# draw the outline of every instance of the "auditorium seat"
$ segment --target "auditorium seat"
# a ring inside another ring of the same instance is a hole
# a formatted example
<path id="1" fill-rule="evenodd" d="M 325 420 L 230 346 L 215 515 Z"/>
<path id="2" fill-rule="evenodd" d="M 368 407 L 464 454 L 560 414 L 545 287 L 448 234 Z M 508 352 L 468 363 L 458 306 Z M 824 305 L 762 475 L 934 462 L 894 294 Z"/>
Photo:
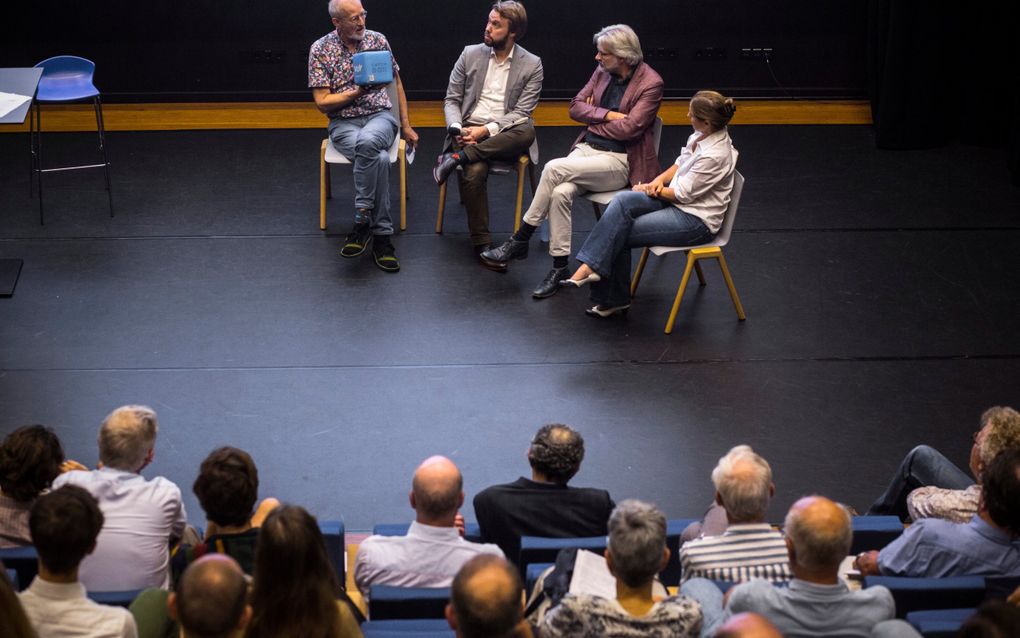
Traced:
<path id="1" fill-rule="evenodd" d="M 850 552 L 851 555 L 856 555 L 864 551 L 879 550 L 883 548 L 902 534 L 904 527 L 899 518 L 895 516 L 852 516 L 853 539 Z"/>
<path id="2" fill-rule="evenodd" d="M 329 520 L 325 521 L 319 521 L 319 527 L 322 534 L 328 555 L 336 570 L 338 579 L 340 583 L 345 583 L 346 578 L 345 567 L 346 548 L 345 543 L 345 530 L 343 521 L 337 520 Z"/>
<path id="3" fill-rule="evenodd" d="M 906 614 L 906 621 L 926 638 L 948 638 L 955 637 L 964 621 L 976 612 L 976 608 L 952 608 L 946 609 L 913 611 Z"/>
<path id="4" fill-rule="evenodd" d="M 373 527 L 372 534 L 382 536 L 406 536 L 410 525 L 409 523 L 388 523 L 386 524 L 378 524 Z M 466 522 L 464 539 L 473 542 L 481 542 L 480 526 L 474 522 Z"/>
<path id="5" fill-rule="evenodd" d="M 455 635 L 445 619 L 402 619 L 398 620 L 368 620 L 360 626 L 365 638 L 406 638 L 410 636 L 425 638 L 451 638 Z"/>
<path id="6" fill-rule="evenodd" d="M 125 591 L 87 591 L 88 598 L 100 604 L 123 607 L 128 608 L 142 590 L 127 590 Z"/>
<path id="7" fill-rule="evenodd" d="M 450 596 L 450 588 L 397 587 L 384 585 L 372 585 L 369 592 L 369 618 L 373 620 L 443 618 L 446 605 Z"/>
<path id="8" fill-rule="evenodd" d="M 19 590 L 28 587 L 38 572 L 38 556 L 34 547 L 30 546 L 10 548 L 0 549 L 0 560 L 7 569 L 16 571 Z"/>
<path id="9" fill-rule="evenodd" d="M 897 617 L 905 618 L 907 613 L 920 610 L 946 609 L 977 606 L 985 596 L 985 578 L 980 576 L 968 576 L 937 578 L 920 578 L 873 576 L 866 576 L 864 580 L 864 588 L 880 585 L 887 587 L 891 592 L 895 602 Z"/>

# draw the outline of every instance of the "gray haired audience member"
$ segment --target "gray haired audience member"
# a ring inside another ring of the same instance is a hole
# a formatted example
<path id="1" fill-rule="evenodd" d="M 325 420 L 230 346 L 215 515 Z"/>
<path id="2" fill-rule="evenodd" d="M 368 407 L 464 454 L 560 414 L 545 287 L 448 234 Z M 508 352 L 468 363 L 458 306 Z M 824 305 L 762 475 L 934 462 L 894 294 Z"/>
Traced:
<path id="1" fill-rule="evenodd" d="M 589 637 L 614 636 L 622 638 L 644 636 L 655 638 L 698 635 L 702 625 L 702 615 L 695 601 L 685 596 L 673 596 L 657 601 L 653 598 L 653 585 L 656 574 L 666 566 L 670 553 L 666 545 L 666 516 L 653 505 L 635 500 L 625 500 L 614 509 L 609 522 L 609 542 L 605 555 L 609 570 L 616 578 L 616 599 L 610 599 L 584 594 L 568 594 L 544 615 L 540 633 L 544 637 Z"/>
<path id="2" fill-rule="evenodd" d="M 237 561 L 227 555 L 214 553 L 202 557 L 190 564 L 175 587 L 176 591 L 169 594 L 168 607 L 170 615 L 180 623 L 180 638 L 241 638 L 252 616 L 252 607 L 247 603 L 248 583 Z"/>
<path id="3" fill-rule="evenodd" d="M 764 616 L 785 636 L 868 635 L 878 623 L 894 618 L 895 608 L 891 593 L 885 587 L 877 586 L 852 592 L 838 576 L 839 566 L 850 550 L 852 535 L 850 516 L 844 507 L 822 496 L 810 496 L 798 500 L 791 508 L 785 521 L 786 541 L 793 578 L 788 587 L 775 587 L 766 580 L 756 579 L 738 585 L 729 590 L 725 608 L 722 594 L 714 582 L 701 578 L 691 579 L 681 585 L 681 592 L 694 598 L 701 604 L 705 619 L 705 632 L 708 636 L 720 624 L 735 614 L 753 612 Z"/>
<path id="4" fill-rule="evenodd" d="M 530 630 L 523 618 L 523 590 L 518 570 L 504 559 L 493 555 L 479 555 L 466 562 L 458 572 L 452 583 L 450 603 L 446 606 L 445 615 L 448 623 L 459 638 L 496 638 L 530 636 Z"/>
<path id="5" fill-rule="evenodd" d="M 122 591 L 152 587 L 169 588 L 169 545 L 182 536 L 187 519 L 180 488 L 162 476 L 147 481 L 139 473 L 155 459 L 154 447 L 158 431 L 157 415 L 151 408 L 130 404 L 116 409 L 103 420 L 99 430 L 98 443 L 101 468 L 93 471 L 73 471 L 60 475 L 53 483 L 54 487 L 69 484 L 77 485 L 89 491 L 98 501 L 107 523 L 98 538 L 96 551 L 81 564 L 81 581 L 90 589 L 101 591 Z"/>
<path id="6" fill-rule="evenodd" d="M 782 535 L 765 522 L 766 512 L 775 490 L 771 469 L 767 461 L 745 444 L 733 448 L 720 459 L 711 476 L 716 489 L 714 502 L 725 512 L 728 525 L 721 535 L 700 538 L 688 541 L 681 546 L 679 560 L 682 570 L 682 581 L 700 577 L 718 581 L 740 582 L 759 577 L 775 582 L 785 582 L 790 578 L 789 563 L 786 545 Z"/>
<path id="7" fill-rule="evenodd" d="M 782 636 L 772 623 L 758 613 L 744 612 L 733 616 L 716 631 L 713 638 L 782 638 Z"/>

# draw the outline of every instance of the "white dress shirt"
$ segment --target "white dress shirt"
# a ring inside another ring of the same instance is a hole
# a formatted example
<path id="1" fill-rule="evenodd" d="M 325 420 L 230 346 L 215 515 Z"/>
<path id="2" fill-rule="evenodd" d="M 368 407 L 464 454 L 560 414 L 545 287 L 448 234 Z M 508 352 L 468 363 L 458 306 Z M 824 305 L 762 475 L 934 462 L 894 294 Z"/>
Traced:
<path id="1" fill-rule="evenodd" d="M 181 535 L 186 524 L 186 516 L 180 489 L 172 482 L 162 477 L 147 480 L 139 474 L 107 468 L 93 471 L 74 471 L 61 474 L 53 483 L 54 489 L 66 484 L 79 485 L 96 497 L 104 517 L 104 525 L 98 537 L 96 550 L 84 559 L 80 567 L 79 579 L 90 591 L 119 591 L 156 587 L 165 589 L 170 587 L 169 560 L 169 541 Z"/>
<path id="2" fill-rule="evenodd" d="M 505 114 L 505 97 L 508 79 L 513 53 L 513 48 L 502 62 L 498 62 L 494 51 L 490 51 L 487 71 L 480 95 L 474 109 L 468 119 L 469 123 L 484 124 L 489 131 L 490 137 L 498 134 L 499 128 L 495 121 Z"/>
<path id="3" fill-rule="evenodd" d="M 733 188 L 735 167 L 738 155 L 725 127 L 699 140 L 701 133 L 696 132 L 691 135 L 681 154 L 676 160 L 677 170 L 669 185 L 673 190 L 678 202 L 674 206 L 703 220 L 713 234 L 721 227 Z"/>
<path id="4" fill-rule="evenodd" d="M 358 550 L 354 570 L 354 579 L 359 590 L 367 597 L 371 585 L 376 584 L 410 587 L 448 587 L 463 564 L 478 554 L 491 554 L 501 557 L 505 556 L 497 545 L 474 543 L 464 540 L 455 527 L 438 527 L 420 524 L 416 521 L 411 523 L 407 536 L 370 536 L 361 543 Z"/>
<path id="5" fill-rule="evenodd" d="M 87 598 L 85 587 L 80 583 L 55 583 L 43 580 L 37 576 L 28 588 L 18 594 L 22 607 L 39 638 L 70 638 L 74 637 L 103 638 L 137 638 L 136 622 L 127 609 L 99 604 Z"/>

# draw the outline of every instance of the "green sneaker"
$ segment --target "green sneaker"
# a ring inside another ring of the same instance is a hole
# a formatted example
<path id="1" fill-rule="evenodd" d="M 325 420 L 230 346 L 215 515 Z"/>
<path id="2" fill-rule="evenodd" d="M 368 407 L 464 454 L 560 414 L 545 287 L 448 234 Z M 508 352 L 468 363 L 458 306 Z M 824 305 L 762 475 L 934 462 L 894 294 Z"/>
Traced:
<path id="1" fill-rule="evenodd" d="M 373 236 L 371 232 L 370 225 L 366 222 L 355 224 L 352 230 L 347 236 L 344 244 L 340 251 L 341 257 L 350 258 L 360 256 L 366 249 Z"/>
<path id="2" fill-rule="evenodd" d="M 400 271 L 400 265 L 398 260 L 395 255 L 395 250 L 388 236 L 380 236 L 376 240 L 372 250 L 375 263 L 380 269 L 386 272 L 394 273 Z"/>

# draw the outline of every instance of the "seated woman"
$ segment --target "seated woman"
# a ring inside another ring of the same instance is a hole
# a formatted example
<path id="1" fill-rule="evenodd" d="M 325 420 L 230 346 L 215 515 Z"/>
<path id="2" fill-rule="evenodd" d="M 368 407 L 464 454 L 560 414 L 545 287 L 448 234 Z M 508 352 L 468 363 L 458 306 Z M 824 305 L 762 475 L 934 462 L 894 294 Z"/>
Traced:
<path id="1" fill-rule="evenodd" d="M 632 191 L 617 195 L 592 230 L 578 254 L 581 265 L 570 278 L 560 283 L 565 286 L 580 287 L 589 283 L 593 284 L 591 298 L 596 304 L 585 312 L 591 316 L 606 317 L 625 312 L 630 304 L 629 283 L 632 248 L 653 245 L 690 246 L 709 242 L 721 226 L 733 187 L 737 153 L 729 136 L 727 126 L 735 111 L 733 100 L 713 91 L 699 91 L 690 102 L 689 115 L 694 131 L 674 165 L 648 183 L 633 186 Z"/>
<path id="2" fill-rule="evenodd" d="M 568 594 L 544 615 L 539 633 L 544 638 L 566 637 L 577 638 L 612 636 L 646 636 L 656 638 L 699 636 L 702 624 L 702 612 L 697 602 L 685 596 L 673 596 L 658 601 L 653 598 L 653 584 L 656 574 L 664 568 L 671 554 L 666 545 L 666 516 L 651 504 L 627 499 L 615 508 L 609 520 L 609 534 L 606 558 L 610 572 L 616 577 L 616 599 L 611 599 L 585 594 Z"/>

